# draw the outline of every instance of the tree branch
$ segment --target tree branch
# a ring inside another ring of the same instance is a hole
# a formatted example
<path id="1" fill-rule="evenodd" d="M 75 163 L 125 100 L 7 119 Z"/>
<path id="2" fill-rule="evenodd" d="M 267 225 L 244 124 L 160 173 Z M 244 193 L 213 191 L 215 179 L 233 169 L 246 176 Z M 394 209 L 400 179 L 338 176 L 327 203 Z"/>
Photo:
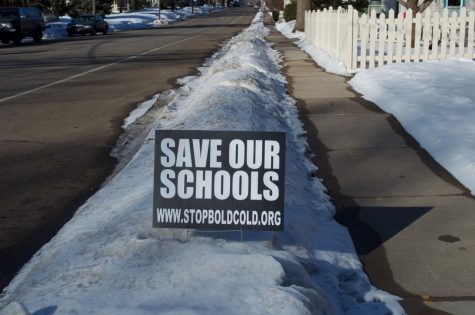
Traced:
<path id="1" fill-rule="evenodd" d="M 409 3 L 408 1 L 398 0 L 397 1 L 397 2 L 408 9 L 409 9 Z"/>
<path id="2" fill-rule="evenodd" d="M 424 0 L 422 4 L 418 7 L 418 12 L 421 12 L 422 13 L 426 8 L 430 6 L 433 1 L 434 0 Z"/>

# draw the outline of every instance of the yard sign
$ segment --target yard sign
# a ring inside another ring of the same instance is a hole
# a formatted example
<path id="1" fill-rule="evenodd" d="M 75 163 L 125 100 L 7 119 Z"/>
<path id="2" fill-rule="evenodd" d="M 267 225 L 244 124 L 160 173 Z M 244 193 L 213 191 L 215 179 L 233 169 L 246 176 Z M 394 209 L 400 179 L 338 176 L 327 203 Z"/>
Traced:
<path id="1" fill-rule="evenodd" d="M 174 130 L 156 130 L 153 217 L 153 227 L 212 229 L 283 230 L 284 218 L 285 133 L 278 132 L 194 131 Z"/>

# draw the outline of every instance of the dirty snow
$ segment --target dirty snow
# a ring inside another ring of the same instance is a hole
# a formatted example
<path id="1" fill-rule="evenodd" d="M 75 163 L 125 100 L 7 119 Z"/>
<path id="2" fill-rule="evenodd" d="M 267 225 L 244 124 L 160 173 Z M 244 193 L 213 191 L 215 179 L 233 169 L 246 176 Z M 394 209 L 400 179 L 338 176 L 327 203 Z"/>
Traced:
<path id="1" fill-rule="evenodd" d="M 145 101 L 140 104 L 131 112 L 130 112 L 128 116 L 124 121 L 122 128 L 126 129 L 127 127 L 133 123 L 140 117 L 144 115 L 149 109 L 155 105 L 160 94 L 156 94 L 149 100 Z"/>

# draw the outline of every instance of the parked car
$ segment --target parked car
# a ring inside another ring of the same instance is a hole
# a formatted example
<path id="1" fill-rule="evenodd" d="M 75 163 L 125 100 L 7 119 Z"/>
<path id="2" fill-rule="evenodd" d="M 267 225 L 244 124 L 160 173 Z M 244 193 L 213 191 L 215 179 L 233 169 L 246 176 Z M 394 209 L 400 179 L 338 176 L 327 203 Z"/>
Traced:
<path id="1" fill-rule="evenodd" d="M 41 42 L 43 35 L 43 31 L 45 27 L 43 17 L 41 11 L 34 7 L 9 7 L 7 8 L 0 8 L 0 39 L 2 43 L 7 44 L 11 41 L 16 44 L 20 43 L 23 38 L 28 37 L 33 37 L 35 43 Z"/>
<path id="2" fill-rule="evenodd" d="M 74 18 L 72 20 L 67 26 L 67 32 L 69 36 L 73 36 L 75 34 L 79 34 L 83 35 L 87 34 L 96 35 L 97 32 L 102 32 L 105 36 L 109 30 L 109 26 L 102 16 L 98 15 L 82 15 Z"/>

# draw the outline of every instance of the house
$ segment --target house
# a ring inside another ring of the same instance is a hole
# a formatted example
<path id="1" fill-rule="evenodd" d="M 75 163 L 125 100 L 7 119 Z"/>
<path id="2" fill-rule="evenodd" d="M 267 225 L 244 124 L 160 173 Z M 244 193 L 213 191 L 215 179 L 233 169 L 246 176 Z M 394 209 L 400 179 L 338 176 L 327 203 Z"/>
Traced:
<path id="1" fill-rule="evenodd" d="M 433 0 L 432 4 L 429 7 L 432 12 L 437 12 L 442 13 L 444 8 L 449 8 L 449 14 L 454 11 L 457 12 L 463 7 L 466 7 L 467 10 L 475 10 L 475 0 Z M 374 9 L 377 14 L 384 13 L 387 15 L 390 9 L 394 10 L 396 15 L 401 12 L 405 12 L 406 8 L 398 3 L 397 0 L 370 0 L 368 8 L 368 12 Z M 419 1 L 422 2 L 422 0 Z"/>

